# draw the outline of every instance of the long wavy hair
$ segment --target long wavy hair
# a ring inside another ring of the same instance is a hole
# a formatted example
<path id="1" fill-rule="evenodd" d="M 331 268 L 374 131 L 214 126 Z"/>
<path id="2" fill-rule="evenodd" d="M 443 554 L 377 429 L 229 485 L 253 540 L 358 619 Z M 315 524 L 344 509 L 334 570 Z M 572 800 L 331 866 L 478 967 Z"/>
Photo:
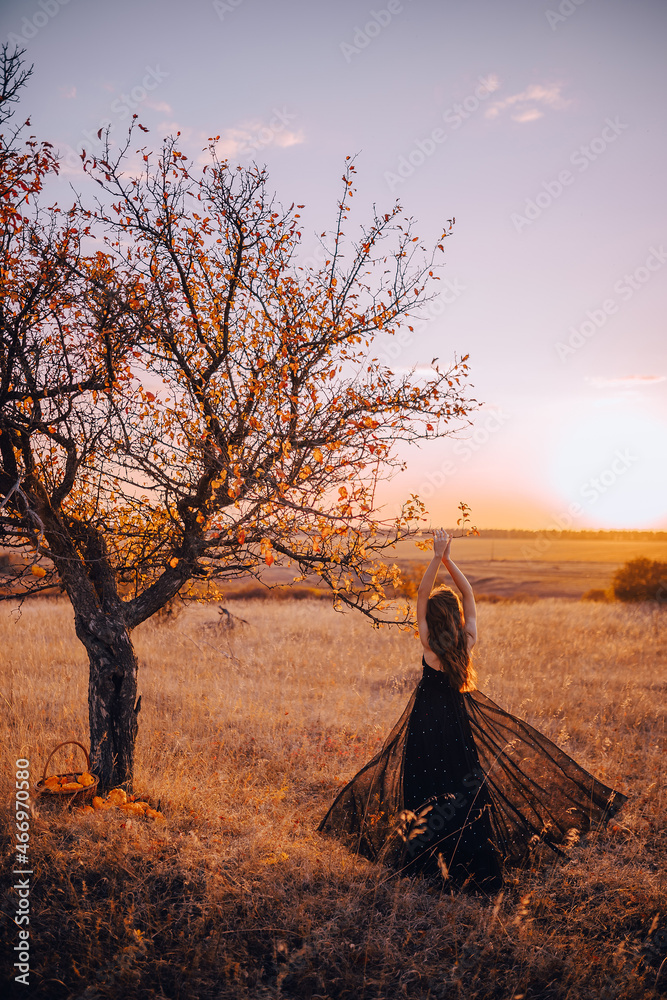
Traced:
<path id="1" fill-rule="evenodd" d="M 463 611 L 459 597 L 448 586 L 442 585 L 431 593 L 427 603 L 426 616 L 429 646 L 441 662 L 443 669 L 453 687 L 462 692 L 475 690 L 477 677 L 467 647 L 468 638 L 465 629 Z"/>

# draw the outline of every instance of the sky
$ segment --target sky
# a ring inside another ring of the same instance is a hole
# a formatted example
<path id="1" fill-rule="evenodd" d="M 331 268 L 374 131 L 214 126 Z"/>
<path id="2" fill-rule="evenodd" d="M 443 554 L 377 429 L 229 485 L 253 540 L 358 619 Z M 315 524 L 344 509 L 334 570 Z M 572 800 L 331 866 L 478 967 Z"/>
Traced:
<path id="1" fill-rule="evenodd" d="M 452 524 L 463 499 L 479 528 L 667 529 L 667 206 L 665 121 L 667 2 L 654 0 L 220 0 L 1 0 L 0 38 L 26 47 L 26 61 L 35 65 L 22 104 L 39 137 L 51 140 L 62 154 L 62 201 L 71 203 L 70 183 L 83 190 L 77 151 L 96 149 L 98 128 L 110 123 L 112 138 L 120 138 L 135 111 L 155 142 L 180 129 L 184 151 L 198 157 L 209 136 L 219 135 L 221 152 L 235 162 L 267 164 L 272 187 L 283 204 L 304 203 L 304 256 L 316 254 L 315 234 L 333 225 L 345 156 L 356 156 L 357 188 L 352 224 L 366 222 L 374 204 L 384 212 L 398 199 L 424 239 L 434 243 L 449 218 L 457 219 L 446 248 L 439 293 L 408 343 L 379 342 L 378 355 L 398 371 L 470 354 L 470 395 L 480 402 L 470 426 L 453 429 L 453 436 L 399 452 L 406 467 L 382 489 L 387 514 L 412 492 L 423 496 L 432 524 Z"/>

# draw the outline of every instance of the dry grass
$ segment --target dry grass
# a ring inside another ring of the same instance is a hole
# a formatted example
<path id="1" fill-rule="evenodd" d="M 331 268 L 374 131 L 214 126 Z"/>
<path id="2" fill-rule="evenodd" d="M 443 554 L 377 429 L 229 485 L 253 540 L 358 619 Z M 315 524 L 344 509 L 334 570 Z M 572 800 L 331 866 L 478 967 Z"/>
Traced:
<path id="1" fill-rule="evenodd" d="M 249 623 L 225 630 L 214 607 L 191 607 L 172 623 L 143 625 L 135 635 L 143 697 L 136 788 L 160 803 L 169 820 L 162 828 L 113 814 L 32 818 L 32 996 L 50 998 L 324 998 L 555 998 L 608 1000 L 657 997 L 667 992 L 665 737 L 665 609 L 549 600 L 533 604 L 482 604 L 477 664 L 482 691 L 553 738 L 590 771 L 631 796 L 617 829 L 579 846 L 570 865 L 510 873 L 504 893 L 489 905 L 434 889 L 418 880 L 395 879 L 314 832 L 336 789 L 376 751 L 420 675 L 418 645 L 410 635 L 391 630 L 374 631 L 359 616 L 336 614 L 320 601 L 229 603 L 229 609 Z M 35 781 L 51 746 L 69 736 L 87 741 L 87 667 L 67 603 L 32 603 L 15 622 L 2 607 L 3 801 L 8 803 L 15 758 L 29 756 Z M 14 945 L 12 881 L 5 879 L 2 905 L 8 949 Z M 69 755 L 63 750 L 56 770 L 66 770 Z M 14 960 L 3 953 L 3 975 Z M 10 840 L 3 822 L 3 849 Z"/>

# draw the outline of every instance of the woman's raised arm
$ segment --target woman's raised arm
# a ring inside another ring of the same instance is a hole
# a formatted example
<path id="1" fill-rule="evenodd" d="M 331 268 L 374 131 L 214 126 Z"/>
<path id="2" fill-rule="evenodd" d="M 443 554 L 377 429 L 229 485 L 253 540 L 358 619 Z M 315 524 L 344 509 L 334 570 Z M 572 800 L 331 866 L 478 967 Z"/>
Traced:
<path id="1" fill-rule="evenodd" d="M 477 640 L 476 607 L 473 591 L 469 581 L 449 556 L 451 541 L 450 537 L 442 560 L 452 579 L 461 593 L 465 630 L 468 636 L 467 648 L 469 653 Z"/>
<path id="2" fill-rule="evenodd" d="M 435 530 L 434 535 L 434 552 L 433 557 L 426 569 L 418 590 L 417 601 L 417 617 L 420 640 L 424 648 L 430 651 L 430 647 L 428 643 L 428 628 L 426 622 L 426 613 L 427 603 L 435 582 L 438 570 L 450 540 L 446 532 L 442 530 Z"/>
<path id="3" fill-rule="evenodd" d="M 477 640 L 476 607 L 472 588 L 468 580 L 450 557 L 452 537 L 444 530 L 439 529 L 434 532 L 434 555 L 425 572 L 419 587 L 417 598 L 417 617 L 420 641 L 425 649 L 430 650 L 428 642 L 428 628 L 426 622 L 426 610 L 429 597 L 433 588 L 440 564 L 444 563 L 453 581 L 461 594 L 465 628 L 468 638 L 467 648 L 469 653 Z"/>

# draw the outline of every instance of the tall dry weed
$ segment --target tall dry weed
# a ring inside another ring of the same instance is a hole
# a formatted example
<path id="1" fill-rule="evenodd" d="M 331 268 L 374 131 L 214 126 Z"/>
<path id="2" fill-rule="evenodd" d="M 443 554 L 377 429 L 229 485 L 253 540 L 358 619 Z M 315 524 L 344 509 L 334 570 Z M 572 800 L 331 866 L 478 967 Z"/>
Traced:
<path id="1" fill-rule="evenodd" d="M 477 664 L 480 688 L 501 705 L 539 728 L 596 775 L 631 796 L 615 828 L 574 847 L 570 864 L 509 873 L 503 893 L 488 904 L 412 879 L 394 878 L 314 831 L 336 790 L 377 750 L 420 676 L 420 646 L 406 632 L 373 630 L 357 616 L 336 614 L 322 602 L 230 602 L 231 621 L 213 606 L 191 606 L 172 623 L 147 623 L 135 632 L 142 696 L 136 787 L 165 811 L 164 827 L 110 813 L 86 816 L 37 814 L 32 821 L 34 974 L 30 995 L 51 998 L 189 997 L 432 998 L 657 998 L 667 990 L 665 742 L 665 613 L 634 607 L 549 600 L 530 604 L 481 604 Z M 69 737 L 87 740 L 87 667 L 66 603 L 26 604 L 19 619 L 1 608 L 3 801 L 8 800 L 16 756 L 29 756 L 34 781 L 52 745 Z M 2 886 L 5 940 L 13 945 L 11 881 Z M 64 749 L 54 766 L 65 771 L 72 759 Z M 2 843 L 7 850 L 12 828 L 4 822 Z"/>

